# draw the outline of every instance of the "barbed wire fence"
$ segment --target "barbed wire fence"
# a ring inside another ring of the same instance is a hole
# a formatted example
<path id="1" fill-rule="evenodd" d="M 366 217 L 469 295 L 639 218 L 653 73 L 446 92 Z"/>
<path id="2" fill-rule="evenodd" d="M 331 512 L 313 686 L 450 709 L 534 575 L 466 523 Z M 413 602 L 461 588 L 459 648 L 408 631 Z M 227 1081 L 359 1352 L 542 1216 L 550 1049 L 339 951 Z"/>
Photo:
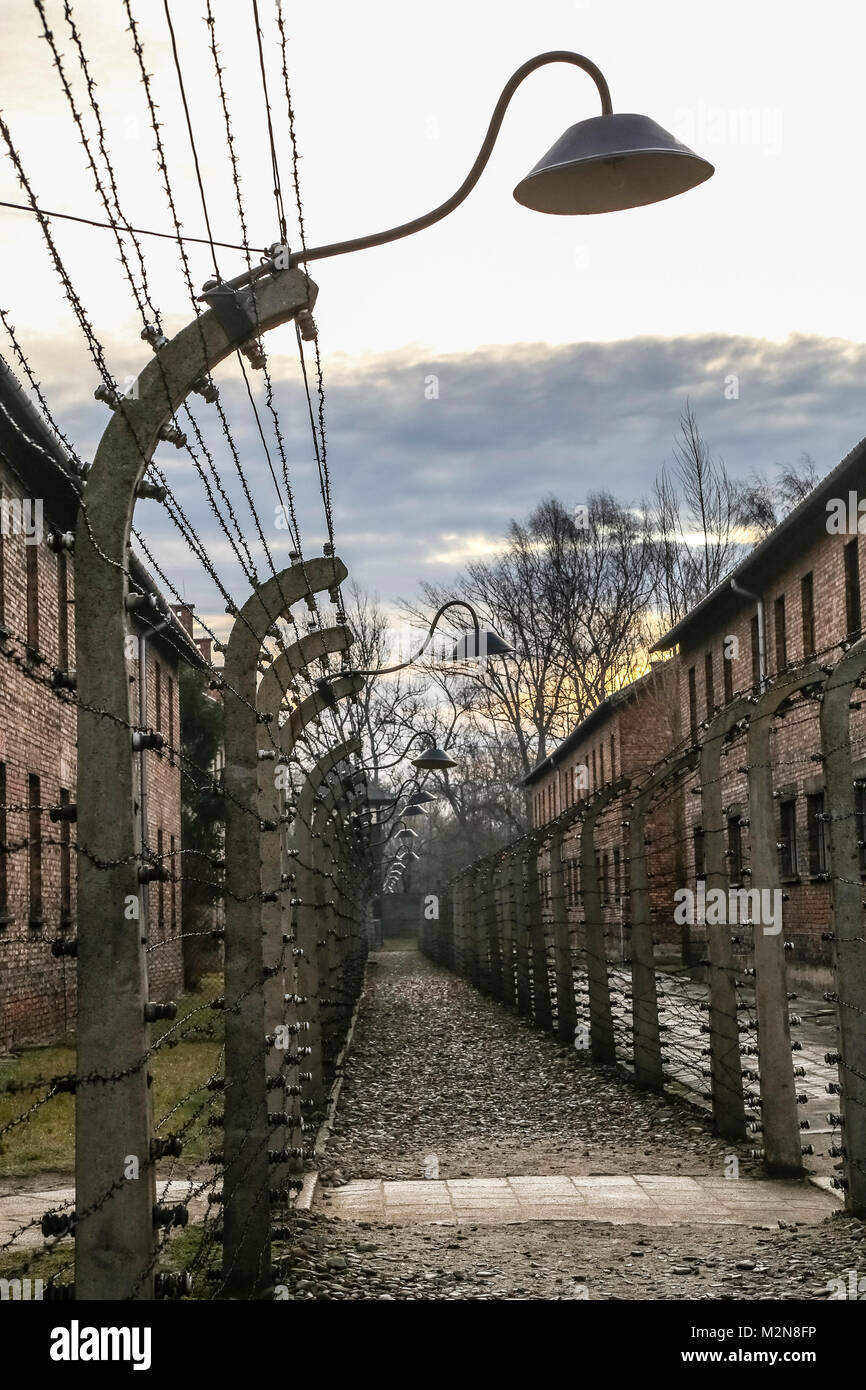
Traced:
<path id="1" fill-rule="evenodd" d="M 644 1086 L 671 1088 L 703 1108 L 717 1135 L 750 1145 L 750 1155 L 770 1172 L 803 1175 L 805 1158 L 820 1153 L 850 1213 L 866 1212 L 866 1034 L 866 939 L 854 767 L 863 755 L 864 732 L 857 718 L 866 669 L 866 640 L 836 644 L 770 678 L 760 691 L 737 694 L 654 766 L 594 788 L 558 816 L 461 871 L 447 887 L 438 918 L 421 922 L 421 950 L 489 995 L 510 1005 L 594 1063 L 616 1066 Z M 828 836 L 831 921 L 813 924 L 806 934 L 831 946 L 833 987 L 824 992 L 824 1006 L 806 1020 L 787 978 L 810 944 L 786 925 L 790 889 L 782 871 L 778 805 L 785 788 L 817 767 L 826 799 L 820 818 Z M 699 809 L 684 822 L 700 830 L 704 859 L 686 881 L 684 835 L 671 811 L 676 800 Z M 807 1021 L 832 1037 L 832 1044 L 799 1037 Z M 687 887 L 692 893 L 691 916 L 673 917 Z M 688 923 L 689 951 L 683 954 L 675 921 Z M 767 920 L 763 902 L 778 901 L 782 910 Z M 730 821 L 735 821 L 738 846 L 730 848 Z M 707 903 L 727 904 L 715 917 Z M 811 738 L 796 739 L 805 724 Z"/>
<path id="2" fill-rule="evenodd" d="M 36 860 L 57 863 L 66 909 L 58 931 L 0 925 L 0 955 L 59 990 L 75 1039 L 64 1074 L 0 1075 L 0 1146 L 7 1172 L 17 1171 L 38 1144 L 40 1125 L 76 1126 L 75 1191 L 0 1239 L 1 1274 L 10 1280 L 45 1273 L 46 1298 L 273 1297 L 292 1214 L 363 976 L 374 868 L 363 816 L 366 794 L 357 678 L 342 678 L 352 640 L 340 587 L 347 573 L 336 554 L 322 364 L 312 311 L 317 288 L 302 269 L 287 269 L 288 231 L 278 149 L 287 138 L 300 246 L 306 237 L 282 8 L 273 17 L 285 102 L 282 133 L 266 75 L 262 16 L 254 2 L 249 16 L 260 56 L 263 115 L 273 167 L 275 235 L 266 249 L 252 247 L 217 21 L 209 2 L 203 21 L 218 94 L 247 285 L 227 286 L 217 257 L 231 244 L 216 241 L 170 6 L 163 10 L 215 276 L 198 293 L 179 212 L 140 25 L 130 0 L 123 7 L 192 320 L 170 340 L 164 334 L 142 238 L 125 216 L 91 58 L 72 4 L 63 5 L 64 31 L 51 27 L 43 0 L 34 0 L 34 11 L 105 221 L 152 360 L 130 385 L 118 383 L 5 118 L 0 134 L 97 377 L 95 393 L 112 414 L 92 464 L 84 462 L 60 425 L 10 314 L 0 311 L 13 359 L 40 420 L 32 431 L 1 405 L 6 436 L 3 462 L 25 497 L 30 490 L 23 458 L 39 457 L 77 518 L 74 532 L 50 531 L 47 548 L 74 561 L 75 626 L 63 652 L 48 633 L 40 651 L 4 612 L 0 659 L 55 707 L 69 747 L 79 738 L 75 797 L 18 799 L 6 783 L 0 789 L 0 862 L 13 899 Z M 191 644 L 145 583 L 132 540 L 166 595 L 185 605 L 146 522 L 130 521 L 139 500 L 161 507 L 231 621 L 230 637 L 196 617 L 224 665 L 201 653 L 196 664 L 226 712 L 226 769 L 197 766 L 173 732 L 159 727 L 129 639 L 157 634 L 189 662 Z M 326 536 L 322 557 L 305 556 L 283 421 L 264 343 L 270 328 L 292 322 Z M 182 871 L 223 903 L 225 925 L 206 934 L 224 940 L 225 984 L 177 1003 L 159 996 L 160 960 L 177 960 L 188 934 L 175 911 L 166 926 L 158 906 L 177 891 Z M 141 778 L 156 759 L 169 759 L 191 790 L 210 786 L 226 824 L 224 852 L 210 855 L 160 841 L 140 812 Z M 249 409 L 276 515 L 290 545 L 286 566 L 269 542 L 261 484 L 252 476 L 229 415 L 237 384 Z M 240 601 L 190 503 L 192 479 L 245 590 Z M 169 1085 L 169 1054 L 193 1042 L 205 1045 Z M 153 459 L 158 444 L 172 444 L 192 464 L 182 472 Z M 304 343 L 315 344 L 314 384 L 306 365 Z M 222 361 L 234 362 L 234 379 L 213 376 Z M 262 399 L 253 389 L 250 372 L 262 375 Z M 315 683 L 330 680 L 328 700 Z"/>

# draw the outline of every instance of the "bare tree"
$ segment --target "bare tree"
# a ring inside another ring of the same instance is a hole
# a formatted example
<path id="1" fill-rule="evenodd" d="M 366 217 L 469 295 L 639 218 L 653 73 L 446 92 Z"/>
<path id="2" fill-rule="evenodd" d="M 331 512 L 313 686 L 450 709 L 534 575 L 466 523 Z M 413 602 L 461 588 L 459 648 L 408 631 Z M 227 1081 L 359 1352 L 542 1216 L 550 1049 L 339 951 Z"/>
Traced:
<path id="1" fill-rule="evenodd" d="M 649 509 L 656 541 L 656 567 L 655 586 L 660 620 L 667 628 L 675 624 L 719 583 L 744 552 L 736 529 L 741 525 L 741 491 L 721 460 L 714 458 L 701 434 L 693 407 L 687 400 L 680 418 L 680 431 L 673 448 L 674 469 L 663 466 L 656 480 L 654 503 Z"/>

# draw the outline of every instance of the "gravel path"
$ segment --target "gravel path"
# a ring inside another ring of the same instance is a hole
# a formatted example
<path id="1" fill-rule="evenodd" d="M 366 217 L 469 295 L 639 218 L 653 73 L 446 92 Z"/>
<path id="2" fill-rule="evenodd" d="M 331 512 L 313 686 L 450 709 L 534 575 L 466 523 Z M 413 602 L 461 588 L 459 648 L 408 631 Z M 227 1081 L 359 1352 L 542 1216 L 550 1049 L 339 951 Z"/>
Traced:
<path id="1" fill-rule="evenodd" d="M 327 1154 L 329 1169 L 339 1169 L 345 1178 L 422 1178 L 428 1155 L 436 1154 L 440 1177 L 653 1172 L 724 1176 L 725 1155 L 737 1151 L 742 1172 L 758 1171 L 747 1150 L 714 1138 L 700 1114 L 686 1102 L 637 1088 L 612 1069 L 599 1068 L 510 1010 L 478 994 L 462 980 L 413 952 L 381 952 L 369 961 L 366 991 L 349 1060 L 337 1120 Z"/>
<path id="2" fill-rule="evenodd" d="M 641 1090 L 613 1071 L 597 1069 L 553 1039 L 413 952 L 384 952 L 372 958 L 334 1131 L 321 1167 L 323 1186 L 339 1186 L 350 1179 L 432 1177 L 432 1157 L 441 1177 L 641 1173 L 723 1176 L 725 1156 L 737 1152 L 742 1177 L 758 1178 L 747 1151 L 717 1140 L 687 1103 Z M 836 1279 L 848 1286 L 852 1269 L 866 1288 L 865 1226 L 838 1214 L 818 1225 L 786 1223 L 746 1227 L 648 1226 L 544 1221 L 496 1226 L 446 1222 L 433 1226 L 330 1219 L 320 1207 L 311 1214 L 298 1213 L 294 1243 L 274 1252 L 285 1259 L 283 1296 L 304 1299 L 535 1299 L 550 1300 L 827 1299 Z"/>

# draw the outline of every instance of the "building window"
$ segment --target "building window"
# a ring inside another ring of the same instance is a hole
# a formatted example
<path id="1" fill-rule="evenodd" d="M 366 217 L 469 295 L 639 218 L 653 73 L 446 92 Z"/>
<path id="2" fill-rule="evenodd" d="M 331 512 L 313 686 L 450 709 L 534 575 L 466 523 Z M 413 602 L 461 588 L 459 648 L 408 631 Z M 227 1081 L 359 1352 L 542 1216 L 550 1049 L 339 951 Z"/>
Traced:
<path id="1" fill-rule="evenodd" d="M 69 820 L 63 818 L 59 823 L 60 855 L 60 923 L 62 927 L 71 925 L 72 918 L 71 901 L 71 829 Z M 60 807 L 70 807 L 70 793 L 68 789 L 60 788 Z"/>
<path id="2" fill-rule="evenodd" d="M 844 552 L 845 588 L 847 635 L 851 637 L 859 636 L 861 628 L 861 606 L 858 541 L 856 537 L 845 545 Z"/>
<path id="3" fill-rule="evenodd" d="M 40 780 L 38 776 L 31 774 L 28 779 L 28 800 L 29 816 L 28 839 L 29 897 L 29 924 L 31 928 L 41 928 L 43 923 L 42 912 L 42 837 L 40 790 Z"/>
<path id="4" fill-rule="evenodd" d="M 866 874 L 866 780 L 857 780 L 854 784 L 855 810 L 855 827 L 858 844 L 858 862 L 861 875 Z"/>
<path id="5" fill-rule="evenodd" d="M 785 596 L 781 595 L 775 599 L 774 608 L 775 640 L 776 668 L 777 672 L 782 672 L 787 666 L 786 620 L 785 611 Z"/>
<path id="6" fill-rule="evenodd" d="M 705 685 L 706 707 L 706 715 L 709 720 L 712 716 L 715 709 L 714 680 L 713 656 L 711 651 L 705 654 Z"/>
<path id="7" fill-rule="evenodd" d="M 592 771 L 592 787 L 593 791 L 597 789 L 598 783 L 597 778 L 596 755 L 596 751 L 593 747 L 591 755 Z"/>
<path id="8" fill-rule="evenodd" d="M 7 781 L 6 764 L 0 761 L 0 928 L 8 924 L 8 855 L 6 850 L 8 825 L 6 808 L 7 802 Z"/>
<path id="9" fill-rule="evenodd" d="M 751 618 L 750 628 L 752 684 L 753 689 L 759 689 L 761 678 L 760 641 L 759 624 L 756 615 Z"/>
<path id="10" fill-rule="evenodd" d="M 813 576 L 811 571 L 801 578 L 801 612 L 803 651 L 804 658 L 813 655 L 815 651 L 815 629 Z"/>
<path id="11" fill-rule="evenodd" d="M 615 739 L 613 734 L 611 734 L 609 742 L 610 748 L 610 774 L 612 780 L 615 776 Z"/>
<path id="12" fill-rule="evenodd" d="M 170 858 L 169 869 L 171 873 L 170 888 L 170 928 L 172 937 L 176 936 L 177 922 L 177 876 L 175 871 L 176 837 L 172 835 L 170 839 Z"/>
<path id="13" fill-rule="evenodd" d="M 727 853 L 729 882 L 733 887 L 742 884 L 743 855 L 742 850 L 742 837 L 741 824 L 739 814 L 727 817 L 727 836 L 728 848 Z"/>
<path id="14" fill-rule="evenodd" d="M 792 798 L 780 801 L 779 860 L 780 875 L 784 879 L 795 878 L 798 874 L 796 819 L 796 800 Z"/>
<path id="15" fill-rule="evenodd" d="M 164 936 L 165 924 L 165 881 L 160 877 L 157 887 L 157 926 L 160 937 Z M 163 832 L 160 828 L 157 832 L 157 859 L 160 870 L 164 869 L 164 850 L 163 846 L 164 838 Z"/>
<path id="16" fill-rule="evenodd" d="M 693 850 L 696 881 L 705 878 L 706 874 L 705 836 L 702 826 L 694 826 L 693 831 Z"/>
<path id="17" fill-rule="evenodd" d="M 154 662 L 155 670 L 154 683 L 155 695 L 155 722 L 154 726 L 157 731 L 161 731 L 162 727 L 162 676 L 160 662 Z"/>
<path id="18" fill-rule="evenodd" d="M 724 697 L 725 703 L 729 703 L 733 698 L 733 665 L 732 658 L 728 657 L 723 650 L 722 661 L 724 693 Z"/>
<path id="19" fill-rule="evenodd" d="M 826 823 L 823 819 L 825 798 L 824 791 L 807 796 L 807 826 L 810 875 L 815 876 L 826 874 L 829 870 L 829 848 Z"/>
<path id="20" fill-rule="evenodd" d="M 175 683 L 173 678 L 169 676 L 167 680 L 168 726 L 169 758 L 170 764 L 174 766 L 175 722 L 174 712 L 175 700 Z"/>
<path id="21" fill-rule="evenodd" d="M 60 670 L 66 671 L 69 666 L 69 618 L 68 595 L 68 572 L 67 557 L 65 551 L 60 551 L 57 556 L 57 594 L 58 616 L 58 666 Z"/>
<path id="22" fill-rule="evenodd" d="M 697 710 L 697 695 L 695 666 L 689 667 L 688 676 L 689 718 L 691 736 L 693 741 L 697 738 L 698 719 Z"/>
<path id="23" fill-rule="evenodd" d="M 604 746 L 603 743 L 599 745 L 599 760 L 600 780 L 600 784 L 603 785 L 605 781 L 604 750 Z"/>
<path id="24" fill-rule="evenodd" d="M 621 899 L 621 851 L 619 847 L 615 847 L 613 851 L 613 890 L 615 899 L 618 903 Z"/>
<path id="25" fill-rule="evenodd" d="M 27 627 L 26 644 L 29 651 L 35 654 L 39 649 L 39 597 L 38 593 L 39 577 L 39 569 L 38 546 L 25 544 L 26 594 L 26 621 Z"/>

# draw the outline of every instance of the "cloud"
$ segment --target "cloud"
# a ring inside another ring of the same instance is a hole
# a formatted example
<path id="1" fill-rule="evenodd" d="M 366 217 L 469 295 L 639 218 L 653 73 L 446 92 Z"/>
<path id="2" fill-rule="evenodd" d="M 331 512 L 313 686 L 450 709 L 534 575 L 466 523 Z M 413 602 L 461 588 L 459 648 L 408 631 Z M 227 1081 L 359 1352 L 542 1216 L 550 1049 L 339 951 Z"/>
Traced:
<path id="1" fill-rule="evenodd" d="M 633 504 L 649 493 L 657 470 L 670 456 L 682 406 L 689 397 L 708 445 L 740 478 L 812 455 L 821 474 L 835 465 L 864 432 L 862 384 L 866 370 L 866 346 L 840 340 L 796 335 L 782 342 L 710 333 L 673 339 L 643 337 L 610 343 L 520 344 L 434 358 L 417 345 L 380 356 L 325 362 L 327 449 L 337 549 L 354 580 L 389 603 L 398 595 L 412 595 L 421 579 L 447 583 L 471 557 L 494 553 L 512 518 L 524 517 L 539 500 L 553 492 L 571 507 L 602 488 Z M 260 579 L 271 572 L 243 484 L 212 409 L 197 401 L 194 410 L 214 462 L 214 472 L 201 454 L 200 469 L 210 479 L 213 506 L 189 457 L 162 445 L 157 458 L 230 593 L 242 599 L 248 583 L 221 525 L 241 532 Z M 242 384 L 229 367 L 219 378 L 244 477 L 276 566 L 288 563 L 289 539 L 275 524 L 275 507 L 286 495 L 282 465 L 258 377 L 254 385 L 279 497 Z M 271 364 L 294 506 L 306 555 L 320 554 L 327 534 L 305 400 L 292 359 L 274 355 Z M 221 611 L 219 592 L 156 503 L 141 503 L 136 515 L 151 548 L 180 590 L 205 611 Z M 50 360 L 41 381 L 65 428 L 92 448 L 105 421 L 104 409 L 70 392 L 68 374 L 51 381 Z M 437 378 L 438 394 L 430 398 L 430 377 Z"/>

